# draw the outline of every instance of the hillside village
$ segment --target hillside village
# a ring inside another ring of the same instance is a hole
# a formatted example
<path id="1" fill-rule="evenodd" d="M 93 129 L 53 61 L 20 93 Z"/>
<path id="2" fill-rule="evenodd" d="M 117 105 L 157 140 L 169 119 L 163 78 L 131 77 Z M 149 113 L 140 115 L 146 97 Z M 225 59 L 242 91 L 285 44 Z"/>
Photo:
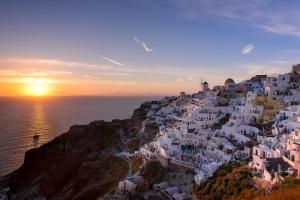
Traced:
<path id="1" fill-rule="evenodd" d="M 202 90 L 192 95 L 181 92 L 178 96 L 166 97 L 159 101 L 144 102 L 140 108 L 135 110 L 132 118 L 124 120 L 115 120 L 111 122 L 99 121 L 92 122 L 88 125 L 77 125 L 70 128 L 69 132 L 62 135 L 47 144 L 26 153 L 23 166 L 14 172 L 0 179 L 0 199 L 33 199 L 37 200 L 46 199 L 74 199 L 102 199 L 109 200 L 126 199 L 167 200 L 212 199 L 255 199 L 253 195 L 277 195 L 276 190 L 291 180 L 292 190 L 288 193 L 284 193 L 285 200 L 288 194 L 293 195 L 293 199 L 300 199 L 300 64 L 292 66 L 292 71 L 287 73 L 274 76 L 258 75 L 237 84 L 232 78 L 228 78 L 222 86 L 215 86 L 211 88 L 207 82 L 202 82 Z M 35 181 L 41 179 L 42 183 Z"/>
<path id="2" fill-rule="evenodd" d="M 215 86 L 211 89 L 207 82 L 202 83 L 202 91 L 189 95 L 183 92 L 177 97 L 166 97 L 160 101 L 151 102 L 146 119 L 142 124 L 158 124 L 159 130 L 153 141 L 146 144 L 133 154 L 128 155 L 128 159 L 133 155 L 142 157 L 145 164 L 157 159 L 165 168 L 178 168 L 191 169 L 194 173 L 194 184 L 199 185 L 212 177 L 218 168 L 226 163 L 237 162 L 250 167 L 255 173 L 253 180 L 254 187 L 263 189 L 268 193 L 288 176 L 295 176 L 300 179 L 300 65 L 292 66 L 291 72 L 274 76 L 257 75 L 246 81 L 236 83 L 231 77 L 225 81 L 224 86 Z M 153 193 L 160 199 L 176 199 L 180 200 L 192 198 L 191 191 L 179 183 L 171 183 L 167 181 L 153 184 Z M 135 181 L 143 178 L 138 173 L 120 182 L 116 193 L 120 195 L 133 194 L 139 182 Z M 142 130 L 141 135 L 146 131 Z"/>

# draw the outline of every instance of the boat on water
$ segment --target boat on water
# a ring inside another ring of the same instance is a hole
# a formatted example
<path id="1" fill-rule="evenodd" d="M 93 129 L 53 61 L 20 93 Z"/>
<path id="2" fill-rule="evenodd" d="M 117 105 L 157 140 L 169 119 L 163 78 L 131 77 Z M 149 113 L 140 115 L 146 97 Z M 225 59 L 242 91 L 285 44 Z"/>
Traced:
<path id="1" fill-rule="evenodd" d="M 40 136 L 37 134 L 33 136 L 34 141 L 35 140 L 38 140 Z"/>

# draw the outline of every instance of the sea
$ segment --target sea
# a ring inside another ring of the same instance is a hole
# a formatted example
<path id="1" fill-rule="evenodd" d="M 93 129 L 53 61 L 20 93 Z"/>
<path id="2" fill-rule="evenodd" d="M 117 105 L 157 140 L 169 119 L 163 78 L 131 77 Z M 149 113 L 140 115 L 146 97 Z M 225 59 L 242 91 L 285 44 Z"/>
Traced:
<path id="1" fill-rule="evenodd" d="M 26 97 L 19 98 L 7 97 L 0 97 L 0 177 L 18 168 L 23 162 L 25 152 L 32 148 L 36 148 L 50 141 L 57 136 L 68 131 L 71 126 L 77 124 L 87 124 L 92 121 L 99 120 L 111 121 L 113 119 L 125 119 L 130 117 L 135 109 L 139 107 L 141 103 L 151 100 L 158 100 L 162 97 L 147 97 L 142 97 L 37 97 L 32 98 Z M 39 135 L 39 139 L 34 139 L 34 135 Z"/>

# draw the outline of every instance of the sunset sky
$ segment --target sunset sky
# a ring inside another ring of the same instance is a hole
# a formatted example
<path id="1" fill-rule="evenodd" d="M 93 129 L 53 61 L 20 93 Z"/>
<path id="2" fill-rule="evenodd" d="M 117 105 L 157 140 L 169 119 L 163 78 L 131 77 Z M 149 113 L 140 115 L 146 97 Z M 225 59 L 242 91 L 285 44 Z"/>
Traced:
<path id="1" fill-rule="evenodd" d="M 3 0 L 0 5 L 0 96 L 31 95 L 102 95 L 106 96 L 149 95 L 174 95 L 181 91 L 185 91 L 189 93 L 201 90 L 200 82 L 206 80 L 212 85 L 223 84 L 226 78 L 231 77 L 239 82 L 256 74 L 271 74 L 285 72 L 289 70 L 292 64 L 300 63 L 300 1 L 287 1 L 255 0 L 251 1 L 237 0 L 135 0 L 61 1 L 55 0 L 51 1 L 29 0 L 25 1 Z"/>

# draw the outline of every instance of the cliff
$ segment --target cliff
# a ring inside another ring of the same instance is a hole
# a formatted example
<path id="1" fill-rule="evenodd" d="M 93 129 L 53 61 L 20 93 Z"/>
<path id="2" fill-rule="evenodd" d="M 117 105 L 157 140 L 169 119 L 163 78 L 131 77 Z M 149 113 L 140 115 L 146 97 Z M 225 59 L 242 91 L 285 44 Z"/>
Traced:
<path id="1" fill-rule="evenodd" d="M 93 122 L 87 125 L 78 125 L 72 126 L 68 132 L 63 134 L 46 144 L 38 148 L 32 149 L 26 152 L 23 165 L 0 182 L 0 185 L 10 187 L 9 195 L 11 199 L 25 200 L 26 199 L 32 199 L 38 196 L 44 196 L 48 199 L 87 199 L 92 200 L 100 197 L 113 190 L 117 183 L 127 175 L 128 165 L 123 159 L 114 156 L 115 153 L 125 149 L 127 150 L 131 149 L 129 144 L 138 138 L 139 142 L 135 144 L 137 148 L 144 143 L 140 133 L 142 126 L 142 122 L 146 116 L 149 103 L 144 103 L 140 108 L 135 110 L 133 115 L 130 119 L 122 120 L 113 120 L 112 122 L 98 121 Z"/>
<path id="2" fill-rule="evenodd" d="M 300 199 L 300 180 L 292 176 L 287 178 L 280 184 L 270 193 L 266 192 L 262 189 L 258 189 L 256 188 L 252 178 L 252 169 L 248 168 L 247 166 L 236 163 L 230 163 L 222 166 L 217 170 L 213 177 L 212 177 L 205 182 L 199 185 L 194 185 L 193 190 L 193 194 L 195 199 L 208 200 L 214 199 L 225 200 L 281 200 L 296 200 Z"/>

